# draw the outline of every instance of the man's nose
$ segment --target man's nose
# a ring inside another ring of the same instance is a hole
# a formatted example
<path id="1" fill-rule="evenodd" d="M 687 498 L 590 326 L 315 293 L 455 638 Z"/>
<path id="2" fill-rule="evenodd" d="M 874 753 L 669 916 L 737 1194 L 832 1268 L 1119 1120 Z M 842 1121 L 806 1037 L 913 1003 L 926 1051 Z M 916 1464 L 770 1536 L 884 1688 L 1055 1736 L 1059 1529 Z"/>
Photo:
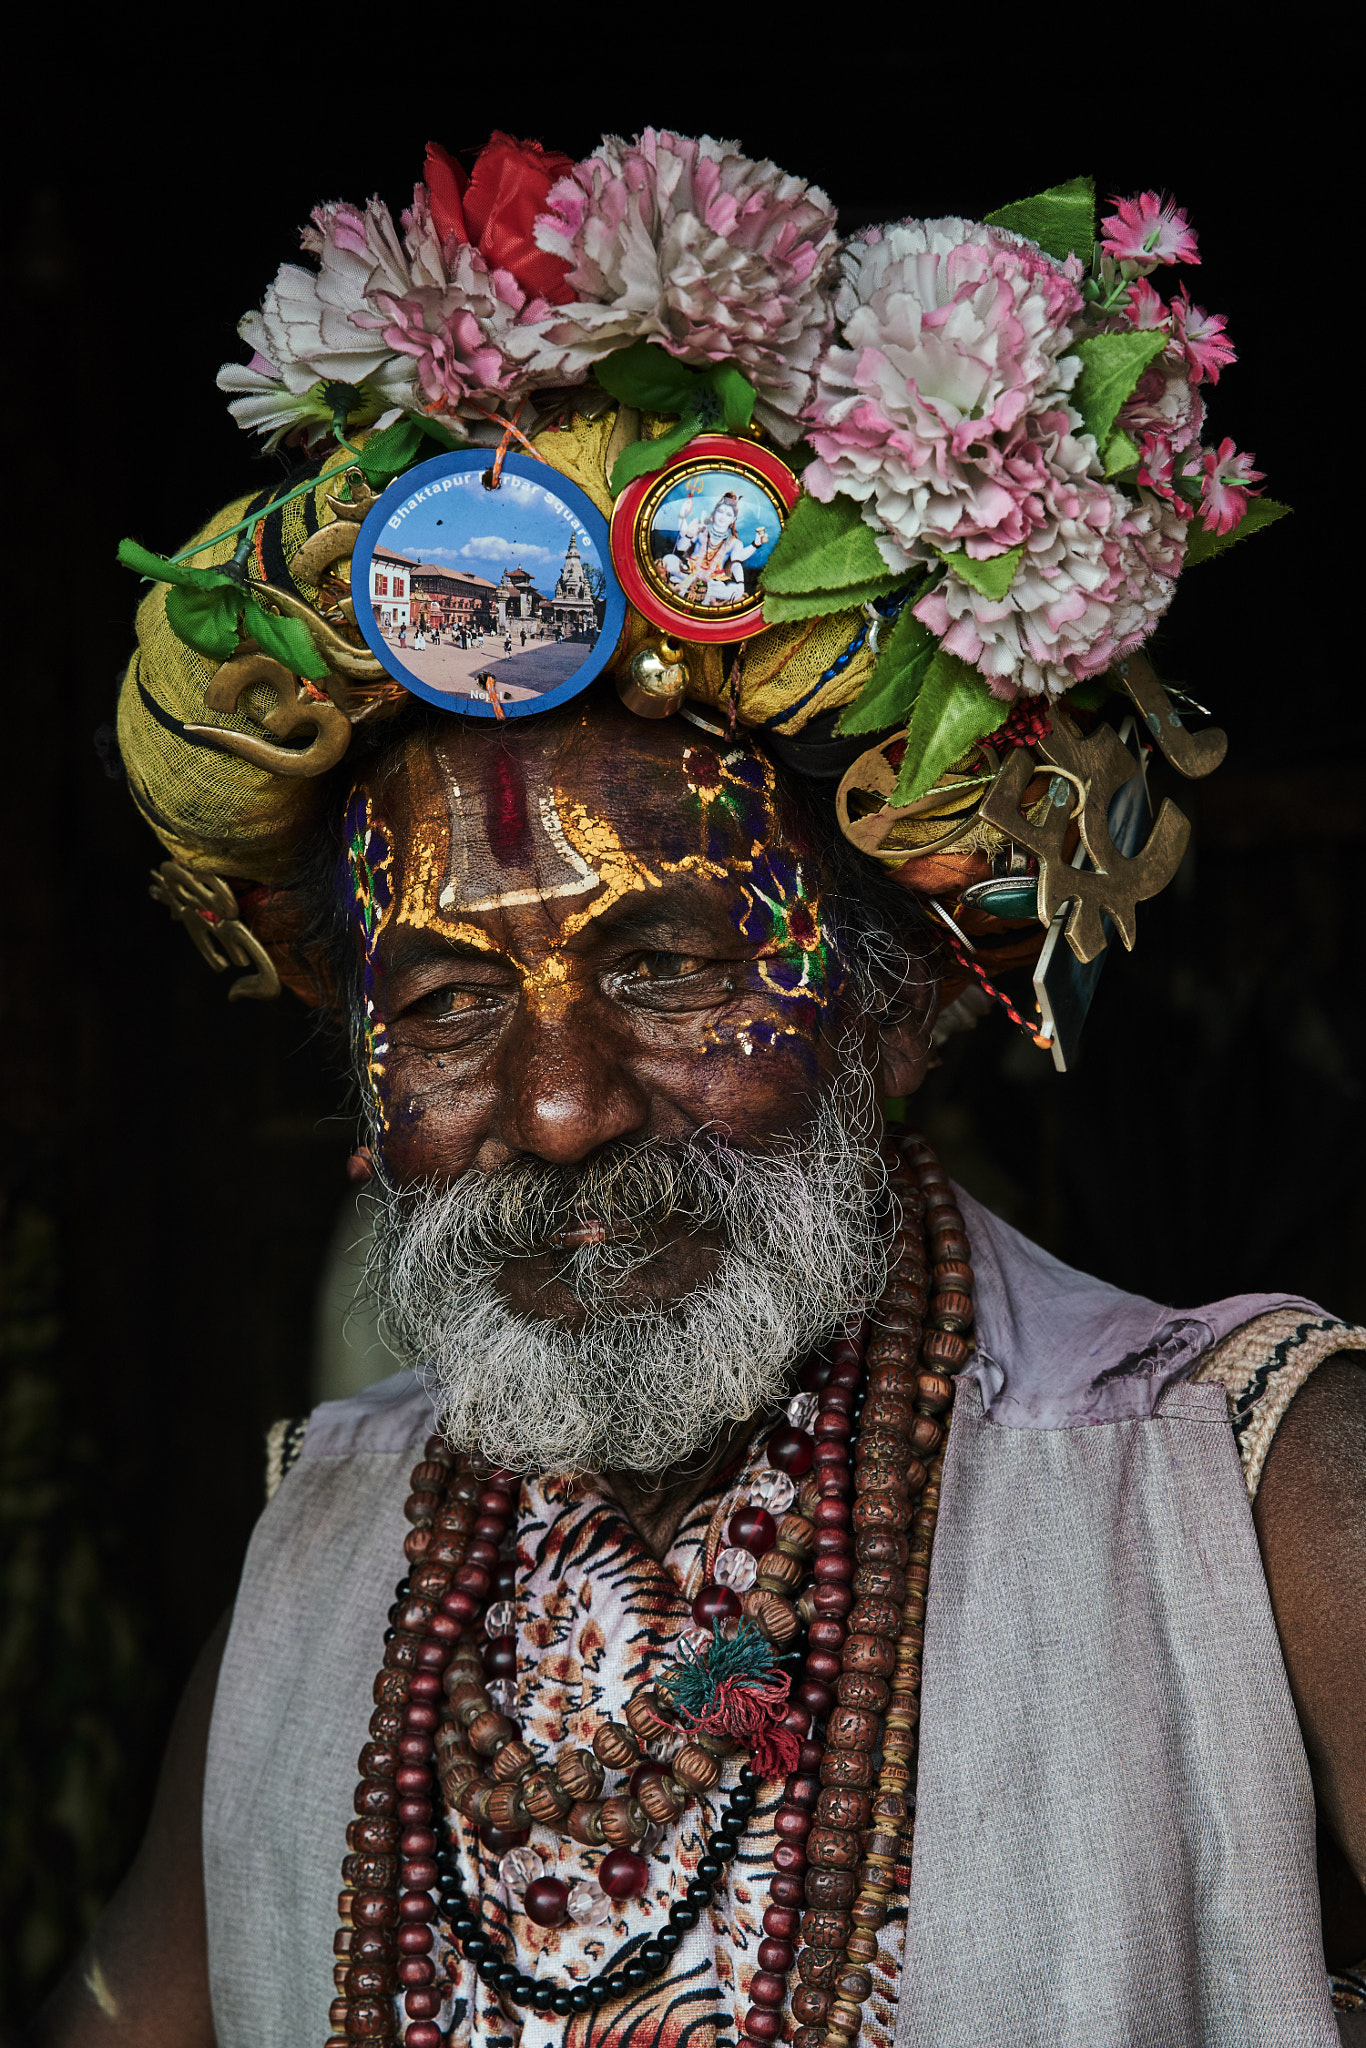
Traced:
<path id="1" fill-rule="evenodd" d="M 609 1142 L 641 1133 L 648 1119 L 649 1098 L 591 999 L 569 996 L 551 1005 L 532 1002 L 523 1011 L 504 1047 L 504 1139 L 511 1147 L 558 1164 L 575 1165 Z"/>

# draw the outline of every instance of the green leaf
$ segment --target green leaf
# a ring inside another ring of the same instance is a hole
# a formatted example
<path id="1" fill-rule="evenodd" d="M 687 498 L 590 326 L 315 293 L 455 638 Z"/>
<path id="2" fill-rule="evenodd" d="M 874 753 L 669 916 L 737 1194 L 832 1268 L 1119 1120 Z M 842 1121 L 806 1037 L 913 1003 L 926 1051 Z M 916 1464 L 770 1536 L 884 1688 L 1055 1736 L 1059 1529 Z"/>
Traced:
<path id="1" fill-rule="evenodd" d="M 638 477 L 658 470 L 669 458 L 683 449 L 699 430 L 700 424 L 695 393 L 676 427 L 656 439 L 643 438 L 627 445 L 616 459 L 610 480 L 612 495 L 617 495 Z"/>
<path id="2" fill-rule="evenodd" d="M 795 505 L 760 579 L 765 591 L 790 596 L 819 592 L 838 592 L 881 580 L 889 570 L 870 527 L 864 522 L 858 501 L 839 493 L 827 504 L 804 493 Z"/>
<path id="3" fill-rule="evenodd" d="M 764 620 L 771 624 L 786 623 L 857 608 L 877 598 L 885 596 L 902 587 L 909 580 L 905 572 L 888 572 L 884 578 L 837 591 L 804 592 L 796 595 L 767 593 L 764 600 Z"/>
<path id="4" fill-rule="evenodd" d="M 280 662 L 294 674 L 321 681 L 329 672 L 327 665 L 302 621 L 277 615 L 266 610 L 254 597 L 247 604 L 244 622 L 246 629 L 264 653 Z"/>
<path id="5" fill-rule="evenodd" d="M 1066 694 L 1067 706 L 1087 711 L 1100 708 L 1114 692 L 1113 686 L 1105 675 L 1074 686 Z"/>
<path id="6" fill-rule="evenodd" d="M 876 664 L 860 696 L 843 711 L 836 728 L 839 735 L 873 733 L 896 728 L 906 723 L 926 670 L 939 645 L 934 635 L 916 617 L 908 604 L 878 653 Z"/>
<path id="7" fill-rule="evenodd" d="M 907 805 L 927 793 L 947 768 L 979 740 L 999 727 L 1009 714 L 1010 705 L 992 697 L 981 673 L 940 646 L 931 660 L 916 698 L 909 726 L 907 746 L 892 801 L 896 805 Z"/>
<path id="8" fill-rule="evenodd" d="M 129 538 L 119 542 L 117 554 L 120 563 L 150 580 L 169 583 L 186 589 L 207 590 L 225 587 L 241 588 L 228 571 L 222 568 L 196 569 L 160 557 Z"/>
<path id="9" fill-rule="evenodd" d="M 1215 535 L 1196 518 L 1190 524 L 1184 563 L 1186 567 L 1218 556 L 1246 536 L 1274 523 L 1291 512 L 1293 508 L 1265 498 L 1249 499 L 1245 514 L 1234 528 L 1222 535 Z"/>
<path id="10" fill-rule="evenodd" d="M 661 345 L 643 339 L 611 352 L 596 364 L 593 372 L 599 384 L 619 401 L 646 411 L 669 414 L 684 411 L 702 379 L 698 372 L 671 355 Z"/>
<path id="11" fill-rule="evenodd" d="M 1167 338 L 1164 332 L 1135 330 L 1128 332 L 1107 332 L 1083 337 L 1069 352 L 1081 358 L 1084 367 L 1070 395 L 1072 404 L 1082 414 L 1084 429 L 1094 435 L 1098 448 L 1108 447 L 1117 412 L 1133 391 L 1148 364 L 1163 351 Z"/>
<path id="12" fill-rule="evenodd" d="M 713 368 L 706 376 L 705 380 L 717 394 L 722 403 L 726 427 L 733 432 L 745 432 L 749 427 L 752 419 L 756 393 L 753 385 L 733 363 L 723 363 Z"/>
<path id="13" fill-rule="evenodd" d="M 963 548 L 950 553 L 941 551 L 941 560 L 964 582 L 992 601 L 999 601 L 1004 598 L 1012 584 L 1025 550 L 1025 544 L 1021 543 L 1001 555 L 981 560 L 969 557 Z"/>
<path id="14" fill-rule="evenodd" d="M 1037 243 L 1046 253 L 1061 261 L 1074 252 L 1089 260 L 1095 240 L 1095 195 L 1093 179 L 1079 177 L 986 215 L 986 222 L 1018 233 Z"/>
<path id="15" fill-rule="evenodd" d="M 1112 436 L 1105 451 L 1104 464 L 1104 474 L 1108 479 L 1135 466 L 1140 458 L 1141 451 L 1128 436 L 1121 432 L 1116 432 Z"/>
<path id="16" fill-rule="evenodd" d="M 358 464 L 371 488 L 382 488 L 417 459 L 424 437 L 424 425 L 406 416 L 388 428 L 370 436 L 357 457 Z"/>
<path id="17" fill-rule="evenodd" d="M 244 592 L 229 579 L 224 579 L 227 588 L 188 588 L 178 584 L 168 591 L 166 601 L 167 622 L 178 637 L 206 657 L 220 661 L 230 659 L 238 645 L 238 621 L 243 610 Z"/>

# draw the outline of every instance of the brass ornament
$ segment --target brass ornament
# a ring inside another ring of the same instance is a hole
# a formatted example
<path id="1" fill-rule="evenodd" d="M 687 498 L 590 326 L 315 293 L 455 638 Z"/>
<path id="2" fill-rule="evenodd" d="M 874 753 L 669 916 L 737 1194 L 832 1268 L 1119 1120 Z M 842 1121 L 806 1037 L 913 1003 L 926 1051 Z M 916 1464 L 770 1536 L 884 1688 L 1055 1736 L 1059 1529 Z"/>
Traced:
<path id="1" fill-rule="evenodd" d="M 970 775 L 945 775 L 930 791 L 909 805 L 898 806 L 892 803 L 899 771 L 887 758 L 886 749 L 907 736 L 905 729 L 890 735 L 857 758 L 840 781 L 836 796 L 837 821 L 844 836 L 864 853 L 892 868 L 959 844 L 981 826 L 982 800 L 995 781 L 996 770 Z M 854 810 L 851 806 L 860 799 L 876 799 L 876 808 Z M 997 844 L 997 833 L 976 835 Z"/>
<path id="2" fill-rule="evenodd" d="M 1173 768 L 1188 779 L 1200 779 L 1217 769 L 1227 754 L 1227 735 L 1215 726 L 1195 735 L 1187 730 L 1146 655 L 1136 650 L 1114 664 L 1114 673 L 1137 708 L 1148 732 Z"/>
<path id="3" fill-rule="evenodd" d="M 688 672 L 679 647 L 666 638 L 655 645 L 648 645 L 638 650 L 625 673 L 618 678 L 617 687 L 619 698 L 629 709 L 641 716 L 660 720 L 677 712 L 683 701 L 688 679 Z"/>
<path id="4" fill-rule="evenodd" d="M 269 999 L 280 995 L 280 977 L 265 948 L 240 918 L 237 900 L 229 886 L 219 876 L 195 873 L 173 859 L 152 870 L 151 898 L 167 907 L 173 919 L 181 923 L 198 951 L 214 972 L 221 972 L 230 964 L 250 971 L 239 976 L 228 989 L 229 999 Z"/>
<path id="5" fill-rule="evenodd" d="M 1107 819 L 1111 799 L 1135 774 L 1134 758 L 1108 723 L 1083 736 L 1065 711 L 1055 707 L 1051 733 L 1037 745 L 1040 758 L 1057 772 L 1051 802 L 1031 819 L 1021 815 L 1020 802 L 1037 768 L 1032 749 L 1014 749 L 981 806 L 981 816 L 1039 859 L 1038 916 L 1045 928 L 1070 900 L 1065 935 L 1075 957 L 1086 964 L 1107 946 L 1104 918 L 1110 917 L 1129 951 L 1135 943 L 1137 904 L 1158 894 L 1172 879 L 1188 845 L 1191 823 L 1169 799 L 1164 799 L 1146 842 L 1132 858 L 1122 855 L 1111 840 Z M 1064 843 L 1074 817 L 1093 870 L 1071 866 L 1064 855 Z"/>
<path id="6" fill-rule="evenodd" d="M 260 721 L 278 742 L 307 727 L 313 727 L 314 738 L 307 747 L 294 748 L 221 727 L 185 724 L 185 733 L 212 741 L 215 745 L 273 774 L 306 779 L 327 772 L 342 759 L 350 743 L 352 722 L 328 695 L 310 695 L 283 663 L 258 652 L 242 652 L 221 665 L 205 691 L 206 706 L 224 712 L 234 711 L 242 694 L 253 686 L 264 686 L 274 691 L 278 705 Z"/>

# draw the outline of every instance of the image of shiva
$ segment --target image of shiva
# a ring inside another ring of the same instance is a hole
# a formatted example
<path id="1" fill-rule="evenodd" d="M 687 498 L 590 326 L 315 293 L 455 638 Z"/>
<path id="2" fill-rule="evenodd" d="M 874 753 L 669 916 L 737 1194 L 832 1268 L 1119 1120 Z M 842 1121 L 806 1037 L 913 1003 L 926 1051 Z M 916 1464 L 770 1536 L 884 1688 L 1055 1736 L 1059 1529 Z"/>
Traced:
<path id="1" fill-rule="evenodd" d="M 743 564 L 767 544 L 769 532 L 763 524 L 756 526 L 753 541 L 746 545 L 739 533 L 740 500 L 734 490 L 723 491 L 705 515 L 695 509 L 691 500 L 680 512 L 677 538 L 673 547 L 660 561 L 659 568 L 675 593 L 691 604 L 732 605 L 746 598 Z"/>

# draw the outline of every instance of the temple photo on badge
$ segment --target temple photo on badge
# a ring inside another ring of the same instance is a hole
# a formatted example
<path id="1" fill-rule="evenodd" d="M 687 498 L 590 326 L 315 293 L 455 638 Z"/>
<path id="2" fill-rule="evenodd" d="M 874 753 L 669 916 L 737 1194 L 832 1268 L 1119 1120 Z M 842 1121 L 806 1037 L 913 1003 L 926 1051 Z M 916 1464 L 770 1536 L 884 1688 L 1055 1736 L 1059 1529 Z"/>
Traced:
<path id="1" fill-rule="evenodd" d="M 742 638 L 764 626 L 759 576 L 773 551 L 799 487 L 790 469 L 770 453 L 729 436 L 697 436 L 659 471 L 630 485 L 619 500 L 612 519 L 612 559 L 629 598 L 653 623 L 697 640 Z"/>
<path id="2" fill-rule="evenodd" d="M 614 650 L 624 618 L 624 598 L 611 567 L 606 523 L 583 491 L 541 461 L 509 455 L 500 464 L 497 485 L 489 487 L 493 457 L 488 449 L 470 449 L 437 458 L 409 472 L 379 499 L 364 522 L 351 567 L 356 620 L 368 644 L 392 675 L 416 694 L 447 709 L 494 717 L 522 716 L 573 696 L 597 675 Z"/>

